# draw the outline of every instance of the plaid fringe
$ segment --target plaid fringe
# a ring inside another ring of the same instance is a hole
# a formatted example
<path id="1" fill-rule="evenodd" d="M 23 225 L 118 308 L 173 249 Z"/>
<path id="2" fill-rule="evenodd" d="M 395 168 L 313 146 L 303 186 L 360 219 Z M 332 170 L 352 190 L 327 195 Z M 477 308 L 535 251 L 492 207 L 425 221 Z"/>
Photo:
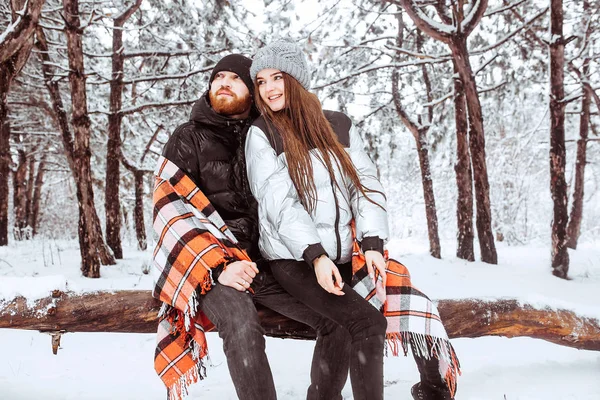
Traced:
<path id="1" fill-rule="evenodd" d="M 185 396 L 189 395 L 189 386 L 195 383 L 199 380 L 203 380 L 206 376 L 206 369 L 201 359 L 197 364 L 186 372 L 178 379 L 168 388 L 168 400 L 180 400 Z"/>
<path id="2" fill-rule="evenodd" d="M 444 377 L 446 383 L 452 396 L 454 397 L 456 389 L 457 376 L 461 375 L 459 360 L 451 343 L 448 339 L 443 339 L 429 335 L 410 332 L 394 332 L 386 334 L 386 355 L 389 348 L 393 356 L 399 356 L 399 350 L 401 346 L 405 357 L 407 356 L 409 347 L 411 342 L 415 344 L 415 353 L 420 356 L 426 359 L 435 358 L 439 360 L 439 368 L 440 376 Z"/>

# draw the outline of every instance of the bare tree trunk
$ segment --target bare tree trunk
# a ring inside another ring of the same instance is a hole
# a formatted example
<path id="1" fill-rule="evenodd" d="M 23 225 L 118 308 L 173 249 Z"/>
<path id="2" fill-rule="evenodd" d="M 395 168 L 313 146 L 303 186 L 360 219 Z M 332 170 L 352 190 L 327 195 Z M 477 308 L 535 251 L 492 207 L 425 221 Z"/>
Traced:
<path id="1" fill-rule="evenodd" d="M 120 235 L 121 225 L 120 198 L 119 194 L 120 180 L 120 161 L 118 155 L 121 151 L 121 131 L 122 113 L 121 113 L 123 85 L 123 68 L 124 64 L 123 51 L 123 32 L 122 27 L 135 11 L 140 7 L 142 0 L 137 0 L 135 4 L 114 20 L 112 51 L 112 79 L 110 83 L 110 113 L 108 119 L 108 141 L 107 145 L 105 199 L 106 225 L 106 233 L 107 243 L 113 251 L 116 259 L 122 259 L 123 255 Z"/>
<path id="2" fill-rule="evenodd" d="M 144 200 L 144 187 L 143 183 L 144 177 L 144 171 L 139 171 L 139 170 L 134 173 L 135 183 L 135 205 L 134 212 L 135 228 L 138 245 L 138 250 L 147 250 L 147 241 L 145 228 L 144 213 L 143 198 Z"/>
<path id="3" fill-rule="evenodd" d="M 35 170 L 36 160 L 33 154 L 36 152 L 37 148 L 36 146 L 29 158 L 28 172 L 27 187 L 26 197 L 25 214 L 25 218 L 24 225 L 31 227 L 29 223 L 31 215 L 32 209 L 33 194 L 35 182 Z"/>
<path id="4" fill-rule="evenodd" d="M 74 134 L 73 158 L 74 162 L 74 173 L 78 189 L 77 196 L 80 207 L 79 225 L 78 229 L 82 260 L 81 269 L 84 276 L 94 278 L 100 277 L 100 260 L 104 264 L 115 264 L 113 254 L 104 243 L 99 220 L 95 209 L 93 193 L 91 165 L 91 153 L 89 144 L 90 136 L 90 119 L 87 111 L 86 78 L 84 71 L 83 55 L 78 0 L 63 0 L 65 15 L 65 20 L 69 66 L 69 82 L 71 90 L 72 116 L 71 122 Z"/>
<path id="5" fill-rule="evenodd" d="M 10 150 L 10 127 L 8 117 L 7 97 L 10 83 L 9 78 L 9 74 L 5 73 L 4 65 L 0 64 L 2 67 L 0 70 L 0 246 L 6 246 L 8 243 L 8 211 L 9 189 L 10 161 L 11 163 Z"/>
<path id="6" fill-rule="evenodd" d="M 45 35 L 41 28 L 37 30 L 37 38 L 36 47 L 40 50 L 38 54 L 41 60 L 41 67 L 46 87 L 50 96 L 55 119 L 61 133 L 61 138 L 66 159 L 75 178 L 74 151 L 74 147 L 73 138 L 69 126 L 67 112 L 61 97 L 58 82 L 53 79 L 52 71 L 50 66 L 52 62 L 49 56 L 49 50 Z"/>
<path id="7" fill-rule="evenodd" d="M 8 245 L 8 209 L 9 187 L 8 180 L 10 169 L 10 126 L 8 120 L 8 113 L 7 98 L 12 80 L 21 70 L 28 58 L 33 45 L 33 33 L 36 27 L 44 0 L 11 0 L 10 5 L 12 13 L 12 22 L 20 21 L 5 35 L 0 43 L 0 246 Z M 16 11 L 22 11 L 25 5 L 28 7 L 19 17 Z"/>
<path id="8" fill-rule="evenodd" d="M 485 150 L 485 142 L 482 113 L 479 98 L 466 44 L 466 38 L 459 36 L 452 39 L 450 46 L 457 70 L 465 89 L 469 126 L 469 145 L 472 162 L 476 205 L 476 224 L 480 247 L 482 261 L 492 264 L 497 264 L 497 255 L 492 228 L 492 221 L 489 190 L 489 186 Z"/>
<path id="9" fill-rule="evenodd" d="M 138 248 L 141 250 L 147 250 L 147 241 L 145 229 L 144 214 L 144 188 L 143 181 L 145 173 L 153 173 L 153 171 L 140 169 L 125 158 L 122 152 L 120 154 L 120 159 L 126 169 L 134 175 L 135 185 L 135 196 L 134 219 L 136 235 L 138 243 Z"/>
<path id="10" fill-rule="evenodd" d="M 457 75 L 455 66 L 454 89 L 454 102 L 457 148 L 457 160 L 454 168 L 456 176 L 457 188 L 457 249 L 456 254 L 458 258 L 464 259 L 470 261 L 474 261 L 475 259 L 473 243 L 474 239 L 473 222 L 473 203 L 472 180 L 472 173 L 468 142 L 468 125 L 464 89 L 461 79 Z"/>
<path id="11" fill-rule="evenodd" d="M 575 170 L 575 183 L 573 193 L 573 200 L 571 212 L 567 229 L 567 246 L 573 249 L 577 248 L 578 241 L 580 234 L 583 211 L 585 172 L 587 161 L 587 145 L 590 122 L 590 110 L 593 94 L 591 89 L 586 82 L 589 78 L 589 68 L 591 61 L 590 57 L 585 57 L 583 61 L 582 73 L 580 77 L 582 84 L 583 97 L 582 98 L 579 131 L 580 137 L 577 143 L 577 154 Z M 590 3 L 588 0 L 583 0 L 583 12 L 587 17 L 584 21 L 587 25 L 587 37 L 593 33 L 589 19 Z M 589 43 L 584 42 L 583 47 Z"/>
<path id="12" fill-rule="evenodd" d="M 30 218 L 28 222 L 32 229 L 32 235 L 35 236 L 38 232 L 38 219 L 40 207 L 43 184 L 44 175 L 45 171 L 45 167 L 47 152 L 43 150 L 41 158 L 39 162 L 35 179 Z"/>
<path id="13" fill-rule="evenodd" d="M 18 153 L 18 161 L 17 168 L 13 176 L 13 192 L 14 228 L 14 236 L 16 240 L 21 240 L 25 239 L 24 234 L 25 234 L 24 229 L 26 225 L 26 219 L 25 217 L 26 211 L 27 175 L 28 160 L 24 150 L 19 148 Z"/>
<path id="14" fill-rule="evenodd" d="M 591 99 L 588 90 L 583 89 L 582 110 L 580 116 L 580 124 L 579 128 L 580 136 L 577 143 L 577 156 L 575 170 L 575 182 L 573 194 L 573 202 L 567 230 L 567 246 L 573 249 L 577 248 L 583 213 L 585 169 L 587 162 L 587 146 L 590 118 L 590 111 Z"/>
<path id="15" fill-rule="evenodd" d="M 415 138 L 417 147 L 417 151 L 419 155 L 419 163 L 420 165 L 426 212 L 429 242 L 430 242 L 430 254 L 436 258 L 441 259 L 441 248 L 439 239 L 438 228 L 437 211 L 434 192 L 428 151 L 429 147 L 426 135 L 428 129 L 419 129 Z"/>
<path id="16" fill-rule="evenodd" d="M 565 43 L 563 35 L 563 9 L 562 0 L 550 0 L 550 31 L 551 35 L 550 46 L 550 155 L 550 188 L 554 206 L 552 226 L 552 251 L 551 251 L 553 274 L 566 280 L 569 266 L 569 257 L 566 244 L 568 216 L 568 205 L 567 186 L 565 176 L 565 169 L 566 157 L 564 124 L 565 120 L 564 85 L 564 49 Z"/>
<path id="17" fill-rule="evenodd" d="M 408 115 L 401 104 L 398 85 L 399 77 L 398 71 L 394 71 L 392 75 L 392 92 L 394 104 L 399 117 L 412 134 L 415 140 L 418 154 L 422 181 L 427 227 L 430 246 L 430 254 L 437 259 L 441 258 L 441 247 L 439 239 L 437 213 L 433 184 L 429 159 L 429 145 L 427 139 L 427 133 L 429 129 L 432 117 L 432 112 L 431 107 L 428 111 L 428 122 L 425 126 L 413 121 Z M 401 13 L 397 13 L 397 19 L 398 23 L 397 46 L 402 48 L 404 25 Z M 430 100 L 431 92 L 427 70 L 423 68 L 422 72 L 427 88 L 428 100 Z M 418 51 L 420 49 L 422 38 L 419 36 L 417 40 Z"/>

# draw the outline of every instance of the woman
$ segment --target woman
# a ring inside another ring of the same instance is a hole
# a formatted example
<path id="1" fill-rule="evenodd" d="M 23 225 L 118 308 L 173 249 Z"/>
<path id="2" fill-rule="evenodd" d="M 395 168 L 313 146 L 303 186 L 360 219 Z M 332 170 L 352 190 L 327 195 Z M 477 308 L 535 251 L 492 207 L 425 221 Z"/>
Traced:
<path id="1" fill-rule="evenodd" d="M 375 267 L 384 278 L 383 242 L 389 237 L 385 198 L 382 187 L 376 176 L 375 166 L 364 151 L 360 138 L 346 115 L 337 112 L 323 111 L 317 97 L 308 91 L 309 75 L 306 61 L 300 49 L 293 43 L 280 41 L 261 49 L 253 60 L 251 75 L 255 82 L 256 103 L 262 115 L 251 127 L 246 142 L 246 162 L 251 189 L 259 204 L 260 234 L 259 246 L 264 257 L 271 261 L 272 274 L 288 292 L 316 311 L 343 326 L 351 336 L 349 364 L 354 399 L 383 400 L 383 348 L 387 323 L 385 317 L 349 286 L 353 241 L 352 224 L 355 220 L 356 237 L 362 244 L 371 276 Z M 348 369 L 339 369 L 345 375 Z"/>

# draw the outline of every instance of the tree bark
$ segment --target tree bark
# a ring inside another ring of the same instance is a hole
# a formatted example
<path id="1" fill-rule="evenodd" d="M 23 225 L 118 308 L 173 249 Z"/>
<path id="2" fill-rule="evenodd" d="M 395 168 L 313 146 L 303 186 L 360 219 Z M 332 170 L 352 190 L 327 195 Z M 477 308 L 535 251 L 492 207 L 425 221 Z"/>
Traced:
<path id="1" fill-rule="evenodd" d="M 31 218 L 32 207 L 34 186 L 35 186 L 35 170 L 36 160 L 34 155 L 37 150 L 37 146 L 33 148 L 32 153 L 29 158 L 28 173 L 27 186 L 26 197 L 25 214 L 25 218 L 24 225 L 29 227 L 29 229 L 32 229 L 32 226 L 29 222 Z M 31 231 L 31 236 L 33 236 Z"/>
<path id="2" fill-rule="evenodd" d="M 0 246 L 8 245 L 8 209 L 9 187 L 8 181 L 11 160 L 10 151 L 10 126 L 8 120 L 8 111 L 7 98 L 12 80 L 18 74 L 25 64 L 33 46 L 33 34 L 38 22 L 44 0 L 12 0 L 10 4 L 12 13 L 12 21 L 15 25 L 0 44 Z M 22 15 L 18 16 L 16 11 L 21 11 L 25 5 L 29 6 Z"/>
<path id="3" fill-rule="evenodd" d="M 47 153 L 44 149 L 41 158 L 38 164 L 34 185 L 30 218 L 28 222 L 32 229 L 32 234 L 33 236 L 37 235 L 38 231 L 38 220 L 41 200 L 43 185 Z"/>
<path id="4" fill-rule="evenodd" d="M 60 94 L 60 90 L 57 81 L 53 79 L 53 74 L 50 66 L 52 62 L 49 55 L 49 49 L 44 32 L 41 28 L 36 31 L 37 38 L 36 47 L 38 48 L 42 71 L 44 78 L 44 82 L 50 96 L 54 118 L 56 123 L 59 128 L 65 156 L 70 168 L 75 178 L 74 151 L 74 143 L 73 138 L 68 121 L 68 115 Z"/>
<path id="5" fill-rule="evenodd" d="M 455 66 L 454 87 L 454 104 L 457 146 L 457 160 L 454 168 L 456 176 L 457 190 L 457 249 L 456 254 L 458 258 L 464 259 L 470 261 L 475 261 L 474 249 L 473 210 L 472 173 L 468 141 L 468 127 L 467 114 L 463 84 L 457 73 Z"/>
<path id="6" fill-rule="evenodd" d="M 122 152 L 120 154 L 120 160 L 128 171 L 129 171 L 134 175 L 135 187 L 135 195 L 134 218 L 135 230 L 138 243 L 138 248 L 141 250 L 147 250 L 147 243 L 144 218 L 144 188 L 143 181 L 145 173 L 153 173 L 153 171 L 140 169 L 126 159 Z"/>
<path id="7" fill-rule="evenodd" d="M 580 122 L 579 129 L 580 137 L 577 143 L 577 155 L 575 169 L 575 183 L 573 193 L 573 202 L 567 230 L 567 246 L 573 249 L 577 248 L 583 213 L 584 190 L 585 172 L 585 167 L 587 163 L 587 142 L 589 129 L 591 97 L 586 89 L 583 90 L 582 109 L 580 116 Z"/>
<path id="8" fill-rule="evenodd" d="M 568 205 L 567 186 L 565 176 L 565 169 L 566 157 L 564 124 L 565 120 L 564 85 L 564 49 L 565 43 L 563 35 L 563 9 L 562 0 L 550 0 L 550 30 L 551 36 L 549 48 L 550 52 L 550 100 L 549 104 L 550 112 L 550 187 L 553 204 L 552 237 L 551 263 L 554 275 L 566 280 L 569 267 L 569 257 L 566 244 L 568 216 Z"/>
<path id="9" fill-rule="evenodd" d="M 7 67 L 0 63 L 0 246 L 4 246 L 8 245 L 8 211 L 9 189 L 10 161 L 11 163 L 10 148 L 10 127 L 8 119 L 8 112 L 7 97 L 10 83 L 9 74 L 5 72 Z"/>
<path id="10" fill-rule="evenodd" d="M 0 45 L 0 65 L 10 60 L 15 60 L 15 56 L 25 48 L 25 53 L 28 55 L 31 48 L 31 38 L 37 26 L 43 4 L 46 0 L 10 0 L 10 5 L 12 13 L 12 23 L 16 23 L 12 30 L 7 33 Z M 21 16 L 17 16 L 17 12 L 21 12 L 26 4 L 27 8 Z M 21 68 L 13 68 L 18 72 Z"/>
<path id="11" fill-rule="evenodd" d="M 9 328 L 48 331 L 83 332 L 117 332 L 152 333 L 157 331 L 157 315 L 161 304 L 147 291 L 98 292 L 85 294 L 63 293 L 56 290 L 51 296 L 37 301 L 31 307 L 26 298 L 20 297 L 9 300 L 0 301 L 0 328 Z M 510 299 L 487 301 L 479 299 L 458 299 L 454 300 L 438 300 L 437 307 L 450 338 L 467 337 L 472 338 L 485 336 L 526 337 L 538 338 L 561 345 L 580 349 L 600 351 L 600 324 L 598 319 L 578 315 L 570 310 L 541 309 Z M 263 327 L 269 336 L 314 339 L 316 335 L 312 329 L 298 322 L 291 320 L 263 307 L 257 306 Z"/>
<path id="12" fill-rule="evenodd" d="M 25 151 L 22 149 L 17 150 L 18 158 L 17 168 L 13 176 L 13 200 L 14 220 L 13 229 L 15 240 L 24 240 L 26 223 L 26 211 L 27 175 L 28 161 Z"/>
<path id="13" fill-rule="evenodd" d="M 433 184 L 429 159 L 429 147 L 427 139 L 427 133 L 428 129 L 419 129 L 415 138 L 418 152 L 424 196 L 426 216 L 431 255 L 436 258 L 441 259 L 441 248 L 438 231 L 437 209 L 435 199 Z"/>
<path id="14" fill-rule="evenodd" d="M 121 111 L 122 103 L 124 58 L 123 53 L 123 25 L 140 6 L 143 0 L 137 0 L 135 4 L 115 19 L 113 24 L 112 59 L 112 78 L 110 84 L 110 113 L 108 117 L 108 136 L 106 166 L 105 200 L 106 226 L 106 237 L 107 243 L 117 259 L 123 259 L 123 254 L 120 235 L 121 229 L 121 219 L 119 190 L 120 186 L 120 161 L 118 155 L 121 150 L 121 129 L 122 115 Z"/>
<path id="15" fill-rule="evenodd" d="M 73 158 L 74 162 L 74 174 L 77 188 L 77 197 L 80 208 L 78 229 L 81 255 L 82 260 L 81 267 L 82 274 L 87 277 L 100 278 L 100 261 L 104 264 L 115 264 L 114 258 L 111 251 L 104 243 L 99 220 L 95 209 L 92 183 L 90 139 L 90 121 L 87 109 L 86 80 L 84 65 L 79 13 L 78 0 L 62 0 L 65 14 L 65 29 L 67 40 L 67 49 L 69 65 L 69 82 L 71 90 L 72 115 L 71 122 L 74 134 Z"/>
<path id="16" fill-rule="evenodd" d="M 138 242 L 138 250 L 147 250 L 147 242 L 145 226 L 143 201 L 144 197 L 144 171 L 139 171 L 139 170 L 134 173 L 135 185 L 135 198 L 134 217 L 136 237 Z"/>
<path id="17" fill-rule="evenodd" d="M 469 124 L 469 147 L 471 156 L 475 189 L 476 217 L 476 224 L 480 247 L 482 261 L 492 264 L 497 264 L 497 255 L 492 228 L 492 220 L 485 149 L 485 139 L 481 106 L 466 44 L 466 39 L 461 36 L 455 36 L 452 41 L 450 46 L 458 73 L 464 86 Z"/>
<path id="18" fill-rule="evenodd" d="M 581 76 L 583 96 L 582 96 L 580 120 L 579 125 L 579 139 L 577 143 L 577 152 L 575 170 L 575 183 L 573 191 L 573 201 L 567 229 L 567 246 L 573 249 L 577 248 L 578 241 L 580 234 L 583 211 L 585 176 L 585 170 L 587 162 L 587 145 L 590 122 L 590 111 L 593 94 L 589 84 L 589 68 L 592 60 L 588 57 L 584 57 Z M 584 0 L 583 5 L 584 23 L 587 23 L 586 41 L 582 44 L 587 47 L 589 38 L 592 33 L 592 27 L 589 20 L 590 4 L 589 0 Z"/>

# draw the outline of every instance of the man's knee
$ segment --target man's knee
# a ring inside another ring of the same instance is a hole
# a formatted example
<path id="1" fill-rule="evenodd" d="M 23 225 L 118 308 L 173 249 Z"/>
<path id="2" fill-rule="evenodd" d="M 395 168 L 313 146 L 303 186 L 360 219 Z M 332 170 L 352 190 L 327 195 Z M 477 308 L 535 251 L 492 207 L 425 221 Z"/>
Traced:
<path id="1" fill-rule="evenodd" d="M 221 332 L 231 333 L 235 334 L 241 331 L 245 333 L 250 333 L 253 331 L 262 331 L 255 306 L 249 294 L 244 292 L 240 292 L 232 288 L 221 285 L 216 285 L 207 293 L 203 297 L 200 302 L 200 308 L 214 324 L 222 337 Z"/>
<path id="2" fill-rule="evenodd" d="M 256 352 L 263 352 L 265 348 L 264 330 L 260 324 L 257 318 L 232 318 L 225 319 L 221 326 L 216 328 L 219 330 L 219 335 L 223 340 L 224 350 L 226 354 L 252 354 Z"/>

